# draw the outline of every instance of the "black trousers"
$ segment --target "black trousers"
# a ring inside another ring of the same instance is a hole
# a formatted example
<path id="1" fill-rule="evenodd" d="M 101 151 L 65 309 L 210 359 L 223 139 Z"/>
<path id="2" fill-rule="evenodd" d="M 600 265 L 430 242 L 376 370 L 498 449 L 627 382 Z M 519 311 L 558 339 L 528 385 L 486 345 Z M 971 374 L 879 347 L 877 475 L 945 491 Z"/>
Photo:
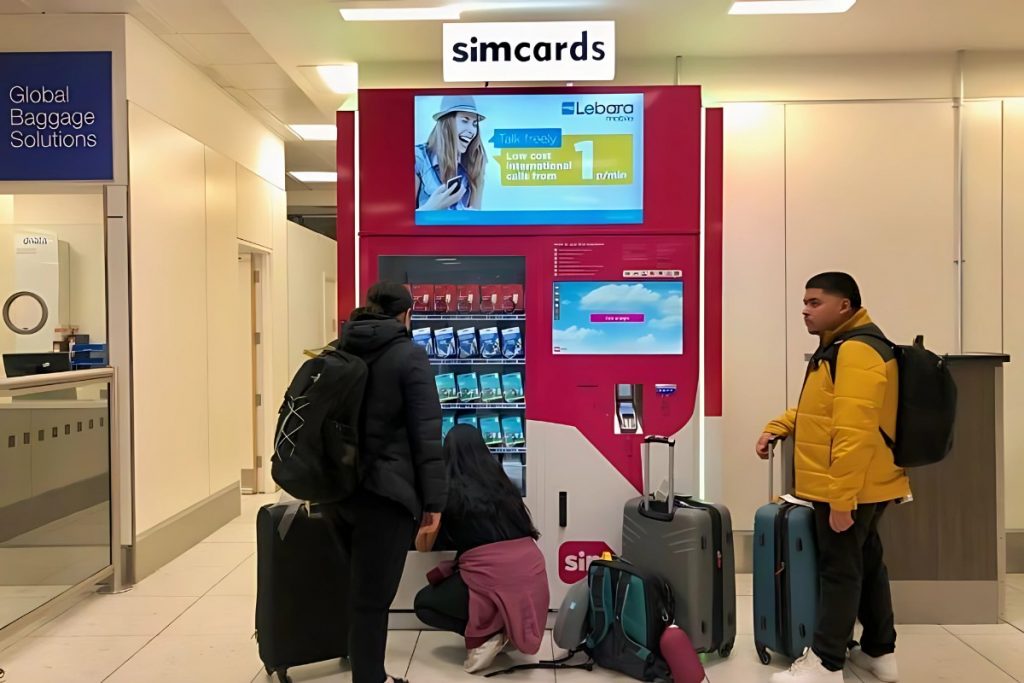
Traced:
<path id="1" fill-rule="evenodd" d="M 847 648 L 857 619 L 864 627 L 860 643 L 863 650 L 868 656 L 877 657 L 895 652 L 896 635 L 888 574 L 884 563 L 882 543 L 876 528 L 888 503 L 862 504 L 853 513 L 855 525 L 842 534 L 835 533 L 829 525 L 830 505 L 822 503 L 814 503 L 820 588 L 817 624 L 813 642 L 813 651 L 823 662 L 826 668 L 833 671 L 841 670 L 845 664 Z"/>
<path id="2" fill-rule="evenodd" d="M 384 683 L 387 678 L 384 666 L 388 629 L 389 609 L 396 595 L 408 553 L 418 528 L 416 521 L 407 509 L 392 501 L 365 491 L 360 491 L 350 500 L 325 512 L 331 517 L 337 540 L 350 559 L 351 568 L 349 649 L 353 683 Z"/>
<path id="3" fill-rule="evenodd" d="M 425 624 L 434 628 L 464 635 L 468 624 L 469 600 L 469 591 L 460 574 L 456 573 L 437 585 L 429 585 L 420 590 L 415 599 L 414 607 L 417 617 Z"/>

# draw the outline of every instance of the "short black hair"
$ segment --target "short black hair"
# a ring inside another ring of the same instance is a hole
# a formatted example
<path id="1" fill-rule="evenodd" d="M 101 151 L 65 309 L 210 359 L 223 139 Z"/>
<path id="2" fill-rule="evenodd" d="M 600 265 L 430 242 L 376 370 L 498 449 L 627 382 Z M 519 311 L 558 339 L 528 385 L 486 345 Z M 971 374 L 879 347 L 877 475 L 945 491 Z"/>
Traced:
<path id="1" fill-rule="evenodd" d="M 369 313 L 391 317 L 396 317 L 413 307 L 413 300 L 409 289 L 402 285 L 394 282 L 380 281 L 369 288 L 367 295 L 367 303 L 365 307 Z"/>
<path id="2" fill-rule="evenodd" d="M 806 289 L 820 289 L 830 294 L 848 299 L 853 310 L 858 310 L 863 306 L 859 288 L 853 277 L 843 272 L 824 272 L 813 277 L 806 283 Z"/>

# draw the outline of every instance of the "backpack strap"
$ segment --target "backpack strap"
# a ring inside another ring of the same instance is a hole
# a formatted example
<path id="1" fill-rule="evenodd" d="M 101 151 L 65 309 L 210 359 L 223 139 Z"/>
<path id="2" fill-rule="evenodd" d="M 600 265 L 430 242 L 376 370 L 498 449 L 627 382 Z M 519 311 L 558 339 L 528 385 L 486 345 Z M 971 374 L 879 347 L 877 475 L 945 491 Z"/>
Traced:
<path id="1" fill-rule="evenodd" d="M 819 366 L 821 362 L 828 362 L 831 378 L 834 384 L 836 380 L 837 364 L 840 347 L 844 342 L 854 339 L 862 339 L 877 352 L 886 362 L 895 356 L 895 345 L 881 333 L 868 329 L 856 329 L 836 336 L 829 345 L 819 348 L 811 358 L 808 369 L 808 373 Z"/>
<path id="2" fill-rule="evenodd" d="M 807 376 L 822 363 L 827 361 L 833 385 L 835 385 L 838 366 L 838 358 L 840 347 L 843 343 L 852 339 L 862 339 L 877 352 L 886 362 L 896 356 L 897 346 L 882 334 L 871 329 L 855 329 L 837 336 L 828 346 L 818 349 L 812 357 L 808 367 Z M 895 446 L 895 441 L 879 427 L 880 433 L 886 446 L 892 450 Z M 915 344 L 923 344 L 923 337 L 915 338 Z"/>
<path id="3" fill-rule="evenodd" d="M 648 648 L 634 641 L 626 632 L 621 618 L 616 618 L 614 627 L 620 636 L 624 647 L 643 662 L 647 662 L 653 652 Z M 620 574 L 619 589 L 616 593 L 615 606 L 615 615 L 621 615 L 630 596 L 632 585 L 629 575 L 624 572 Z M 642 596 L 645 601 L 647 596 Z"/>
<path id="4" fill-rule="evenodd" d="M 590 608 L 591 632 L 587 639 L 586 646 L 591 650 L 607 636 L 612 626 L 613 617 L 609 614 L 609 610 L 613 608 L 613 596 L 610 570 L 606 567 L 599 566 L 598 570 L 593 572 L 590 587 Z"/>
<path id="5" fill-rule="evenodd" d="M 574 664 L 567 663 L 574 658 L 577 654 L 586 649 L 576 649 L 568 652 L 566 656 L 553 660 L 544 660 L 534 663 L 518 665 L 486 674 L 485 678 L 514 673 L 520 671 L 541 669 L 546 670 L 571 669 L 579 669 L 589 671 L 593 670 L 595 663 L 589 654 L 585 662 Z"/>

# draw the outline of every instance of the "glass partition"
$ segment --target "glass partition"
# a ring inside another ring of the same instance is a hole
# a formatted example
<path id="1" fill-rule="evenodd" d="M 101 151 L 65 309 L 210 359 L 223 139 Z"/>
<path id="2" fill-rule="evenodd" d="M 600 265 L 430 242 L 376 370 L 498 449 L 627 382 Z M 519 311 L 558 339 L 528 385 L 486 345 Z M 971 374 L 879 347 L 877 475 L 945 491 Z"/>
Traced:
<path id="1" fill-rule="evenodd" d="M 110 388 L 114 374 L 109 370 L 90 370 L 0 381 L 0 629 L 112 565 L 112 481 Z"/>

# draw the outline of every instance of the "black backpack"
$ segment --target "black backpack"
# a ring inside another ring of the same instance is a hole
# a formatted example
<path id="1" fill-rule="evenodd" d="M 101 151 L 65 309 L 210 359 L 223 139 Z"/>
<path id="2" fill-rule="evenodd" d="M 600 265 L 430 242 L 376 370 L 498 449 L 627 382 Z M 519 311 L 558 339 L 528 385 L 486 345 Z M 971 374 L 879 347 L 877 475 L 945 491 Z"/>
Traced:
<path id="1" fill-rule="evenodd" d="M 587 594 L 585 636 L 578 645 L 565 644 L 570 648 L 566 656 L 559 659 L 515 666 L 486 674 L 487 678 L 533 669 L 582 669 L 591 671 L 595 665 L 623 673 L 639 681 L 667 682 L 672 680 L 669 666 L 660 653 L 660 639 L 666 628 L 673 623 L 675 603 L 670 586 L 665 580 L 622 559 L 592 561 L 588 573 L 588 578 L 583 586 Z M 575 610 L 578 597 L 572 588 L 560 610 L 565 610 L 569 602 Z M 586 661 L 575 664 L 569 663 L 580 653 L 587 655 Z"/>
<path id="2" fill-rule="evenodd" d="M 295 498 L 315 503 L 338 502 L 352 496 L 360 482 L 359 444 L 360 420 L 369 367 L 361 358 L 332 347 L 319 356 L 303 363 L 290 384 L 279 412 L 272 459 L 272 477 L 279 486 Z"/>
<path id="3" fill-rule="evenodd" d="M 882 437 L 893 452 L 895 464 L 902 468 L 918 467 L 937 463 L 943 460 L 952 450 L 957 403 L 957 388 L 945 358 L 925 349 L 923 336 L 917 336 L 912 345 L 906 346 L 894 344 L 879 332 L 872 330 L 854 330 L 836 338 L 830 346 L 814 357 L 820 360 L 828 360 L 833 383 L 835 382 L 838 353 L 841 343 L 853 339 L 870 339 L 876 344 L 883 344 L 892 349 L 898 366 L 899 386 L 896 433 L 894 438 L 882 431 Z"/>
<path id="4" fill-rule="evenodd" d="M 585 645 L 594 662 L 603 668 L 618 671 L 641 681 L 672 681 L 669 666 L 660 653 L 660 640 L 665 629 L 673 623 L 675 602 L 669 584 L 661 577 L 641 569 L 622 559 L 609 560 L 594 560 L 589 569 L 591 631 Z"/>

